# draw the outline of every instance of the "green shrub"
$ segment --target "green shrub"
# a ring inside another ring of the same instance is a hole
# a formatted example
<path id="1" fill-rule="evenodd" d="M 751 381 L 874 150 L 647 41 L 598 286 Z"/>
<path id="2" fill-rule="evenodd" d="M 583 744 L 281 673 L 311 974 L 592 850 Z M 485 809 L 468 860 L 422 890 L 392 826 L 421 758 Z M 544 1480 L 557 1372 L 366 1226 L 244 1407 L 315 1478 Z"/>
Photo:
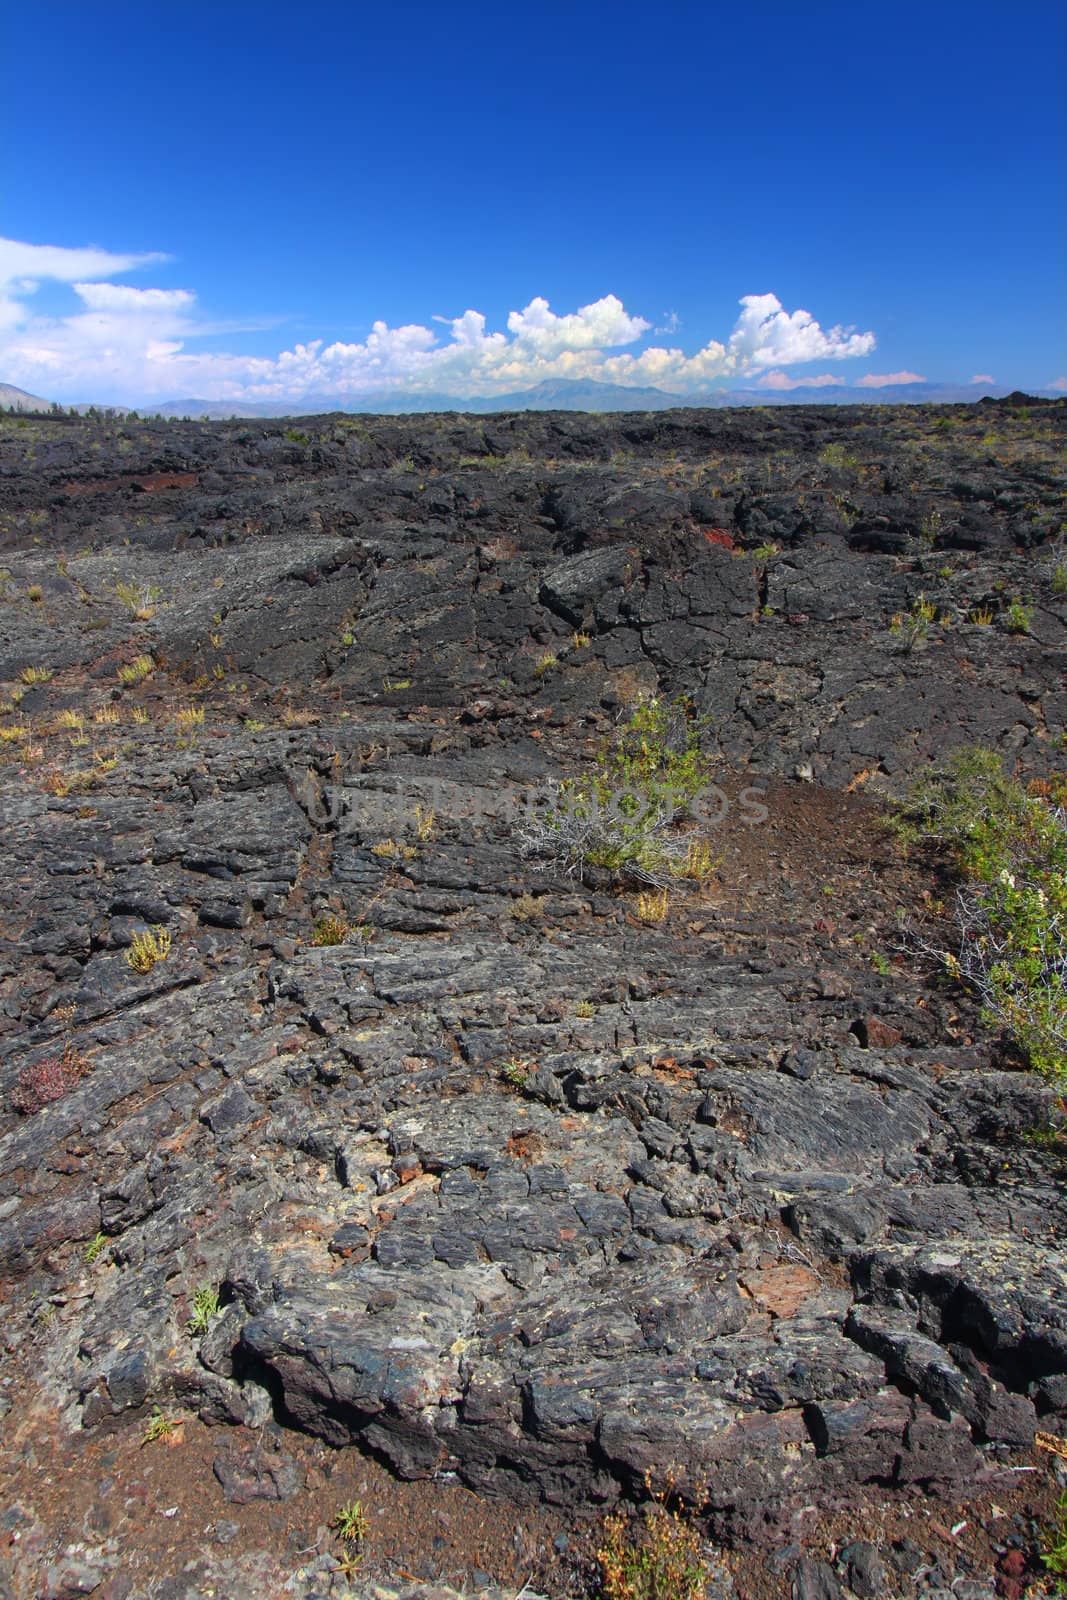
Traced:
<path id="1" fill-rule="evenodd" d="M 1033 1068 L 1057 1085 L 1067 1088 L 1067 783 L 1062 778 L 1030 793 L 1005 772 L 999 755 L 985 748 L 963 749 L 914 787 L 897 828 L 904 839 L 927 839 L 948 849 L 962 878 L 954 908 L 956 948 L 936 951 L 945 968 L 977 994 L 988 1023 L 1005 1028 L 1025 1051 Z"/>
<path id="2" fill-rule="evenodd" d="M 186 1331 L 195 1338 L 207 1332 L 212 1319 L 222 1309 L 218 1287 L 208 1284 L 198 1287 L 194 1294 L 192 1311 L 186 1323 Z"/>
<path id="3" fill-rule="evenodd" d="M 1030 632 L 1033 616 L 1033 607 L 1024 603 L 1016 596 L 1007 607 L 1004 614 L 1006 628 L 1010 633 L 1026 635 Z"/>
<path id="4" fill-rule="evenodd" d="M 638 707 L 618 735 L 601 750 L 593 771 L 561 781 L 552 793 L 547 811 L 531 826 L 524 838 L 525 853 L 543 857 L 569 875 L 582 877 L 589 868 L 599 868 L 640 883 L 661 887 L 670 875 L 689 875 L 678 869 L 692 858 L 692 835 L 672 835 L 668 830 L 707 782 L 711 771 L 700 742 L 701 729 L 687 700 L 665 701 L 655 698 Z"/>
<path id="5" fill-rule="evenodd" d="M 1067 1490 L 1056 1499 L 1051 1524 L 1043 1531 L 1042 1544 L 1042 1562 L 1054 1581 L 1054 1593 L 1061 1595 L 1067 1594 Z"/>
<path id="6" fill-rule="evenodd" d="M 704 1562 L 700 1538 L 693 1526 L 685 1520 L 669 1489 L 653 1497 L 633 1523 L 617 1512 L 605 1518 L 602 1542 L 597 1552 L 602 1574 L 602 1600 L 703 1600 L 708 1588 L 709 1572 Z"/>

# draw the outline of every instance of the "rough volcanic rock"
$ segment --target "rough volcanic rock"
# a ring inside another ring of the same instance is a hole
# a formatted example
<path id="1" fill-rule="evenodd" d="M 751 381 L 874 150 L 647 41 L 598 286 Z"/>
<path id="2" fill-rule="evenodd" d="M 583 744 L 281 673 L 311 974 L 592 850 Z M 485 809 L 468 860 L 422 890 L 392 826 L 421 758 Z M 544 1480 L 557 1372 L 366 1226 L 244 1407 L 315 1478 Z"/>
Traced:
<path id="1" fill-rule="evenodd" d="M 926 865 L 897 854 L 874 801 L 953 744 L 990 742 L 1036 777 L 1059 760 L 1067 622 L 1053 548 L 1065 407 L 967 412 L 945 431 L 923 410 L 311 420 L 301 426 L 7 421 L 0 426 L 4 577 L 0 590 L 0 790 L 6 849 L 0 948 L 0 1320 L 22 1415 L 97 1430 L 162 1403 L 239 1431 L 215 1469 L 232 1498 L 296 1493 L 296 1476 L 263 1433 L 276 1423 L 375 1454 L 406 1479 L 454 1473 L 487 1495 L 597 1508 L 667 1469 L 719 1532 L 741 1537 L 860 1491 L 969 1494 L 1041 1428 L 1067 1425 L 1067 1296 L 1062 1253 L 1064 1203 L 1053 1157 L 1022 1136 L 1048 1118 L 1051 1094 L 984 1033 L 970 1001 L 895 948 L 897 912 L 936 898 Z M 656 925 L 611 884 L 538 872 L 521 841 L 547 781 L 581 770 L 627 709 L 649 692 L 689 696 L 705 725 L 720 791 L 701 800 L 721 858 L 705 885 L 672 888 L 670 917 Z M 856 1594 L 885 1592 L 882 1556 L 856 1543 L 840 1572 Z M 63 1069 L 66 1092 L 28 1115 L 15 1089 Z M 810 1562 L 796 1571 L 797 1593 L 836 1593 L 832 1568 Z M 161 960 L 138 971 L 132 942 L 148 928 L 170 940 Z M 923 601 L 938 614 L 912 637 L 895 622 Z M 1028 632 L 1011 632 L 1014 595 L 1033 607 Z M 203 1289 L 219 1294 L 206 1322 L 192 1315 Z"/>

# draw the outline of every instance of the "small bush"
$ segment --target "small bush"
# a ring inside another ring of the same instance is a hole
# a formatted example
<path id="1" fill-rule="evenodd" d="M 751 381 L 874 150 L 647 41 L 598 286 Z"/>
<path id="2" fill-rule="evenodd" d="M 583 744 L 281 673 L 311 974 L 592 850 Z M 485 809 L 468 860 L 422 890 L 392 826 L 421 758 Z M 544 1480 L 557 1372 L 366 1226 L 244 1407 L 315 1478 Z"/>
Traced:
<path id="1" fill-rule="evenodd" d="M 175 1419 L 166 1417 L 157 1403 L 154 1407 L 142 1433 L 141 1441 L 142 1447 L 160 1440 L 171 1438 L 182 1425 L 181 1419 Z"/>
<path id="2" fill-rule="evenodd" d="M 145 974 L 151 971 L 155 965 L 165 960 L 170 953 L 172 941 L 169 931 L 161 925 L 133 934 L 130 946 L 125 953 L 126 962 L 136 973 Z"/>
<path id="3" fill-rule="evenodd" d="M 1018 635 L 1025 635 L 1030 633 L 1033 617 L 1033 607 L 1024 603 L 1017 596 L 1009 604 L 1004 613 L 1005 625 L 1008 632 Z"/>
<path id="4" fill-rule="evenodd" d="M 1052 1575 L 1055 1585 L 1054 1593 L 1061 1595 L 1067 1594 L 1067 1490 L 1056 1499 L 1051 1523 L 1043 1531 L 1041 1559 L 1047 1571 Z"/>
<path id="5" fill-rule="evenodd" d="M 163 597 L 163 591 L 160 586 L 150 583 L 117 582 L 114 587 L 117 598 L 126 606 L 134 620 L 149 620 L 154 614 L 156 607 Z"/>
<path id="6" fill-rule="evenodd" d="M 669 894 L 666 888 L 644 890 L 637 896 L 637 915 L 644 922 L 654 925 L 662 924 L 666 920 L 669 910 Z"/>
<path id="7" fill-rule="evenodd" d="M 1042 785 L 1042 792 L 1030 793 L 1005 773 L 1000 757 L 991 750 L 972 748 L 960 751 L 914 787 L 897 828 L 904 840 L 925 839 L 948 849 L 964 881 L 957 890 L 954 911 L 956 947 L 932 951 L 950 974 L 964 982 L 980 999 L 987 1022 L 1007 1030 L 1027 1054 L 1032 1067 L 1058 1086 L 1067 1086 L 1067 783 L 1063 778 Z"/>
<path id="8" fill-rule="evenodd" d="M 10 1107 L 20 1115 L 28 1116 L 40 1111 L 44 1106 L 61 1098 L 74 1088 L 90 1067 L 90 1060 L 68 1043 L 61 1056 L 48 1056 L 28 1065 L 21 1070 L 9 1095 Z"/>
<path id="9" fill-rule="evenodd" d="M 890 621 L 890 630 L 897 639 L 903 652 L 907 654 L 911 653 L 928 632 L 930 624 L 937 618 L 937 607 L 926 599 L 924 595 L 920 595 L 912 604 L 908 612 L 895 614 Z"/>
<path id="10" fill-rule="evenodd" d="M 708 780 L 710 769 L 700 743 L 701 729 L 688 702 L 653 699 L 638 707 L 614 741 L 602 749 L 593 772 L 562 781 L 552 793 L 548 808 L 524 833 L 522 843 L 526 855 L 539 856 L 568 875 L 581 877 L 594 867 L 636 883 L 661 889 L 675 869 L 691 857 L 693 837 L 671 832 L 674 823 Z"/>
<path id="11" fill-rule="evenodd" d="M 332 947 L 343 945 L 349 937 L 351 930 L 349 923 L 342 917 L 332 914 L 325 914 L 317 920 L 309 942 L 313 947 Z"/>
<path id="12" fill-rule="evenodd" d="M 118 668 L 118 677 L 125 686 L 136 686 L 147 678 L 155 669 L 155 662 L 152 656 L 148 654 L 142 654 Z"/>
<path id="13" fill-rule="evenodd" d="M 108 1249 L 110 1241 L 107 1235 L 102 1231 L 98 1230 L 85 1249 L 83 1258 L 86 1266 L 92 1266 L 104 1253 Z"/>
<path id="14" fill-rule="evenodd" d="M 670 1503 L 670 1490 L 653 1498 L 636 1524 L 615 1513 L 605 1519 L 603 1543 L 597 1553 L 603 1576 L 603 1600 L 703 1600 L 709 1578 L 697 1532 Z"/>

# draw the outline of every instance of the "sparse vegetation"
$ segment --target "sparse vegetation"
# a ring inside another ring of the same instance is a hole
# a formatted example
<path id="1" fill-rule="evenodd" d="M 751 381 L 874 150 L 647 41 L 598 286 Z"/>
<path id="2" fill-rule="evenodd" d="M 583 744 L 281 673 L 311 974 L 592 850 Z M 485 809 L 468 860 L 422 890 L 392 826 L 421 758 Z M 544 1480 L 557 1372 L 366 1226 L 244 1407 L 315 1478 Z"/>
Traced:
<path id="1" fill-rule="evenodd" d="M 500 1066 L 500 1076 L 502 1081 L 509 1086 L 515 1088 L 520 1088 L 524 1087 L 533 1068 L 533 1063 L 519 1058 L 510 1058 L 502 1062 Z"/>
<path id="2" fill-rule="evenodd" d="M 91 1267 L 103 1254 L 108 1248 L 110 1241 L 107 1235 L 103 1231 L 98 1231 L 86 1247 L 83 1258 L 86 1266 Z"/>
<path id="3" fill-rule="evenodd" d="M 152 656 L 148 654 L 141 654 L 131 661 L 120 666 L 118 670 L 118 677 L 125 686 L 136 686 L 146 679 L 155 669 L 155 662 Z"/>
<path id="4" fill-rule="evenodd" d="M 659 925 L 666 920 L 669 909 L 669 891 L 665 888 L 649 889 L 641 892 L 637 898 L 637 913 L 640 919 L 648 924 Z"/>
<path id="5" fill-rule="evenodd" d="M 418 852 L 415 846 L 388 837 L 372 846 L 371 853 L 379 858 L 395 862 L 415 860 Z"/>
<path id="6" fill-rule="evenodd" d="M 182 1419 L 167 1418 L 159 1405 L 155 1404 L 143 1430 L 141 1440 L 142 1447 L 160 1440 L 171 1438 L 182 1425 Z"/>
<path id="7" fill-rule="evenodd" d="M 652 699 L 637 708 L 616 739 L 603 749 L 593 772 L 561 782 L 552 793 L 547 811 L 528 828 L 522 842 L 527 854 L 541 857 L 570 875 L 584 876 L 590 868 L 599 868 L 645 886 L 662 888 L 671 874 L 687 875 L 686 862 L 702 862 L 702 853 L 693 854 L 694 836 L 671 832 L 673 824 L 707 780 L 710 767 L 700 745 L 700 728 L 687 701 Z"/>
<path id="8" fill-rule="evenodd" d="M 1005 627 L 1010 634 L 1025 635 L 1030 633 L 1033 617 L 1033 607 L 1024 603 L 1020 598 L 1014 597 L 1006 608 L 1004 614 Z"/>
<path id="9" fill-rule="evenodd" d="M 120 581 L 115 584 L 114 591 L 117 597 L 128 609 L 132 618 L 139 621 L 148 620 L 153 616 L 158 605 L 163 597 L 163 590 L 159 585 L 148 583 L 135 583 Z"/>
<path id="10" fill-rule="evenodd" d="M 1041 1558 L 1046 1570 L 1052 1577 L 1056 1595 L 1067 1595 L 1067 1490 L 1063 1490 L 1056 1500 L 1051 1521 L 1043 1531 Z"/>
<path id="11" fill-rule="evenodd" d="M 332 1525 L 340 1538 L 347 1544 L 362 1544 L 366 1539 L 369 1529 L 368 1518 L 360 1500 L 354 1500 L 342 1506 L 333 1519 Z"/>
<path id="12" fill-rule="evenodd" d="M 171 933 L 164 927 L 157 926 L 133 933 L 131 943 L 125 953 L 126 963 L 138 974 L 147 974 L 158 964 L 166 960 L 172 947 Z"/>
<path id="13" fill-rule="evenodd" d="M 308 943 L 315 947 L 335 947 L 343 944 L 348 940 L 351 930 L 349 923 L 341 916 L 334 914 L 324 914 L 318 918 Z"/>
<path id="14" fill-rule="evenodd" d="M 937 607 L 926 599 L 925 595 L 920 595 L 911 605 L 907 612 L 894 614 L 890 622 L 890 630 L 896 637 L 904 654 L 910 654 L 927 635 L 930 625 L 937 618 Z"/>
<path id="15" fill-rule="evenodd" d="M 213 1317 L 219 1313 L 221 1306 L 218 1288 L 213 1285 L 207 1284 L 199 1286 L 194 1293 L 192 1311 L 186 1323 L 186 1330 L 192 1337 L 198 1337 L 207 1332 Z"/>
<path id="16" fill-rule="evenodd" d="M 1067 1087 L 1067 783 L 1062 777 L 1036 793 L 1028 792 L 1005 772 L 1000 756 L 990 749 L 972 748 L 961 750 L 914 787 L 896 827 L 905 842 L 921 838 L 947 848 L 964 881 L 957 890 L 953 918 L 956 940 L 952 949 L 923 945 L 978 996 L 988 1023 L 1006 1029 L 1026 1053 L 1032 1066 L 1054 1083 Z"/>
<path id="17" fill-rule="evenodd" d="M 28 686 L 38 686 L 47 683 L 54 676 L 53 669 L 33 665 L 29 665 L 21 669 L 19 676 L 22 683 Z"/>
<path id="18" fill-rule="evenodd" d="M 9 1103 L 12 1110 L 23 1116 L 30 1116 L 69 1093 L 90 1069 L 90 1060 L 68 1041 L 61 1054 L 48 1056 L 28 1064 L 21 1069 L 9 1094 Z"/>
<path id="19" fill-rule="evenodd" d="M 683 1518 L 669 1490 L 654 1496 L 639 1518 L 632 1521 L 616 1512 L 605 1519 L 603 1541 L 597 1553 L 603 1574 L 602 1600 L 703 1600 L 708 1576 L 697 1531 Z"/>

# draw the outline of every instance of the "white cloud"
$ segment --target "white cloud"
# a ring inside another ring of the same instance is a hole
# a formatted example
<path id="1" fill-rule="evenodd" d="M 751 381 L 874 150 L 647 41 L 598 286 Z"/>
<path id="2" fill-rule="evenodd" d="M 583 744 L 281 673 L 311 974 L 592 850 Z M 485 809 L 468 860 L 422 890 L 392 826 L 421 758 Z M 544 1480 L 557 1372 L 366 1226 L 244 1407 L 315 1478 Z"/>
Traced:
<path id="1" fill-rule="evenodd" d="M 755 387 L 775 390 L 786 391 L 804 387 L 843 386 L 846 381 L 843 377 L 829 373 L 801 378 L 796 378 L 780 370 L 774 369 L 755 380 Z"/>
<path id="2" fill-rule="evenodd" d="M 867 355 L 874 349 L 876 340 L 872 333 L 859 334 L 839 326 L 824 331 L 806 310 L 787 313 L 774 294 L 745 295 L 741 301 L 742 313 L 730 340 L 730 349 L 737 357 L 739 364 L 748 368 L 777 367 L 817 360 L 837 360 Z"/>
<path id="3" fill-rule="evenodd" d="M 642 318 L 629 316 L 616 296 L 608 295 L 570 315 L 558 316 L 551 311 L 547 300 L 537 296 L 523 311 L 509 313 L 507 324 L 509 331 L 530 350 L 543 357 L 549 357 L 567 351 L 604 348 L 630 343 L 652 326 Z"/>
<path id="4" fill-rule="evenodd" d="M 972 384 L 992 384 L 996 381 L 992 374 L 984 373 L 977 373 L 972 376 L 970 380 Z"/>
<path id="5" fill-rule="evenodd" d="M 903 370 L 894 373 L 884 374 L 866 374 L 857 380 L 857 387 L 876 388 L 915 383 L 924 383 L 928 381 L 924 376 L 914 372 Z"/>
<path id="6" fill-rule="evenodd" d="M 0 379 L 58 398 L 145 401 L 192 396 L 223 400 L 300 400 L 311 396 L 344 397 L 396 388 L 461 398 L 520 390 L 550 378 L 591 379 L 631 387 L 651 385 L 679 395 L 696 395 L 726 381 L 746 378 L 782 389 L 842 381 L 831 377 L 793 378 L 779 370 L 786 365 L 843 360 L 870 353 L 875 336 L 835 326 L 824 330 L 806 310 L 787 312 L 773 294 L 744 296 L 737 325 L 725 343 L 712 339 L 694 353 L 655 344 L 641 346 L 652 325 L 612 293 L 561 315 L 540 295 L 507 316 L 507 331 L 488 331 L 486 315 L 474 309 L 432 320 L 440 329 L 416 323 L 395 327 L 377 320 L 363 341 L 309 340 L 270 357 L 206 350 L 196 342 L 234 329 L 202 319 L 192 290 L 140 288 L 109 280 L 161 257 L 35 246 L 0 240 Z M 66 316 L 37 313 L 32 293 L 45 279 L 69 285 L 77 303 Z M 673 332 L 677 321 L 672 313 L 661 332 Z"/>
<path id="7" fill-rule="evenodd" d="M 1061 391 L 1067 391 L 1067 376 L 1060 376 L 1052 381 L 1048 387 L 1054 390 Z"/>

